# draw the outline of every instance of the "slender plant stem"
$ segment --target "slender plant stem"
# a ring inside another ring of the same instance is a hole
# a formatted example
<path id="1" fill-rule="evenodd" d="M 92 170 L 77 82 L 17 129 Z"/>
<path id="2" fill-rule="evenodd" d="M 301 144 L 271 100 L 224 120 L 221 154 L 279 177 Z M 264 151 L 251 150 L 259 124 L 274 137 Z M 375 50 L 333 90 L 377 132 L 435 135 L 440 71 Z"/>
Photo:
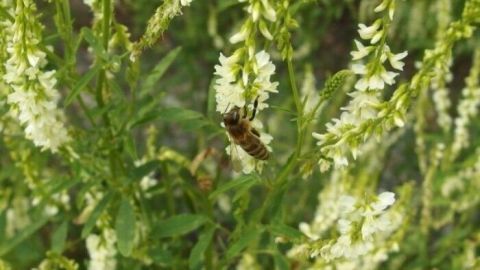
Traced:
<path id="1" fill-rule="evenodd" d="M 260 210 L 258 217 L 260 220 L 264 217 L 267 207 L 269 207 L 272 201 L 277 194 L 281 194 L 288 180 L 288 177 L 297 164 L 298 163 L 298 159 L 301 154 L 303 143 L 304 138 L 302 126 L 303 118 L 303 107 L 300 98 L 298 89 L 296 83 L 295 75 L 292 61 L 287 59 L 288 70 L 292 93 L 297 112 L 297 119 L 296 123 L 297 127 L 297 140 L 296 147 L 293 153 L 290 157 L 287 163 L 280 172 L 275 179 L 273 188 L 269 190 L 265 202 Z"/>

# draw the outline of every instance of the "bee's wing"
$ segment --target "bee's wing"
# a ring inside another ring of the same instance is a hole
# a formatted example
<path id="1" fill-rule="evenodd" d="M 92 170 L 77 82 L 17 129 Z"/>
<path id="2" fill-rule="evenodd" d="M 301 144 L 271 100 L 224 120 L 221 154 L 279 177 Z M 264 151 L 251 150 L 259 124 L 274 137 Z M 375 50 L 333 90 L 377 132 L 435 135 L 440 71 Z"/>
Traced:
<path id="1" fill-rule="evenodd" d="M 231 141 L 230 148 L 230 157 L 232 166 L 234 170 L 234 171 L 239 172 L 242 170 L 242 166 L 237 147 L 239 146 L 232 142 Z"/>
<path id="2" fill-rule="evenodd" d="M 237 147 L 239 147 L 238 145 L 234 143 L 234 139 L 232 138 L 230 134 L 227 133 L 228 138 L 230 143 L 230 145 L 227 151 L 229 155 L 230 160 L 233 168 L 235 172 L 240 172 L 242 168 L 238 150 Z"/>

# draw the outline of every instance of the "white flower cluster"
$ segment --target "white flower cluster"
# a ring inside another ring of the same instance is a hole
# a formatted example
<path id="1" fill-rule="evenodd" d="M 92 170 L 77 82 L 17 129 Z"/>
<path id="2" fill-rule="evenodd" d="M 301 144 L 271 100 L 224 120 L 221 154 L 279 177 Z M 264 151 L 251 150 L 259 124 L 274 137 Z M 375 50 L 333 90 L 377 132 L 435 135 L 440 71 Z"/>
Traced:
<path id="1" fill-rule="evenodd" d="M 257 25 L 259 31 L 266 39 L 270 40 L 274 39 L 267 26 L 267 21 L 274 22 L 277 20 L 276 12 L 269 0 L 239 0 L 239 2 L 248 2 L 247 11 L 250 15 L 245 21 L 241 27 L 239 31 L 230 37 L 229 41 L 233 44 L 240 42 L 246 42 L 249 47 L 249 54 L 252 55 L 254 51 L 254 46 L 251 46 L 254 41 L 248 39 L 251 34 L 255 32 L 253 28 Z"/>
<path id="2" fill-rule="evenodd" d="M 29 199 L 25 197 L 16 196 L 10 203 L 10 207 L 6 211 L 6 222 L 5 233 L 8 238 L 18 235 L 19 231 L 20 231 L 31 223 L 29 215 L 29 211 L 31 208 L 29 203 Z"/>
<path id="3" fill-rule="evenodd" d="M 252 60 L 253 72 L 249 73 L 242 69 L 241 65 L 238 63 L 242 50 L 237 50 L 236 54 L 227 58 L 221 54 L 219 59 L 221 65 L 214 66 L 216 70 L 215 74 L 220 77 L 216 81 L 215 87 L 216 93 L 217 111 L 223 113 L 236 106 L 242 108 L 248 105 L 249 111 L 253 110 L 253 104 L 246 104 L 246 96 L 251 96 L 258 100 L 257 113 L 269 106 L 265 101 L 269 98 L 269 94 L 277 92 L 277 82 L 271 82 L 271 77 L 274 73 L 275 67 L 270 60 L 270 56 L 264 51 L 258 52 Z M 261 163 L 247 153 L 239 146 L 233 144 L 227 147 L 227 152 L 231 155 L 233 159 L 241 162 L 242 171 L 245 173 L 251 173 L 256 167 L 257 162 L 261 167 Z M 262 131 L 263 127 L 262 123 L 256 119 L 251 122 L 253 128 L 260 132 L 260 139 L 267 147 L 273 138 L 272 136 Z"/>
<path id="4" fill-rule="evenodd" d="M 452 147 L 452 154 L 451 152 L 452 159 L 456 157 L 462 149 L 466 148 L 469 144 L 470 140 L 468 129 L 469 122 L 478 114 L 478 108 L 480 104 L 480 85 L 479 81 L 480 73 L 480 49 L 477 49 L 475 53 L 472 67 L 469 75 L 466 79 L 466 86 L 462 92 L 462 98 L 458 105 L 458 115 L 454 122 L 455 126 Z"/>
<path id="5" fill-rule="evenodd" d="M 335 225 L 340 217 L 342 205 L 338 203 L 338 199 L 346 192 L 343 184 L 341 178 L 344 171 L 334 171 L 332 174 L 332 179 L 322 190 L 318 195 L 319 204 L 318 204 L 313 221 L 309 224 L 305 222 L 300 223 L 299 227 L 302 232 L 312 240 L 317 240 L 321 238 L 325 232 Z"/>
<path id="6" fill-rule="evenodd" d="M 111 229 L 103 229 L 102 234 L 100 235 L 92 234 L 87 237 L 86 241 L 86 245 L 89 255 L 91 259 L 88 268 L 89 270 L 93 270 L 116 269 L 116 259 L 115 257 L 117 252 L 115 245 L 116 241 L 116 237 L 115 232 Z"/>
<path id="7" fill-rule="evenodd" d="M 49 197 L 43 210 L 45 215 L 51 217 L 57 215 L 60 210 L 59 206 L 60 206 L 66 209 L 69 209 L 70 205 L 70 198 L 69 194 L 65 191 L 57 193 L 47 196 Z M 32 206 L 37 206 L 44 202 L 45 198 L 43 198 L 37 195 L 38 196 L 34 196 L 32 202 Z"/>
<path id="8" fill-rule="evenodd" d="M 253 99 L 258 98 L 257 112 L 269 107 L 266 101 L 269 97 L 269 93 L 277 93 L 278 82 L 271 82 L 271 77 L 275 72 L 275 67 L 271 61 L 268 53 L 264 51 L 257 52 L 251 62 L 253 67 L 252 72 L 243 70 L 241 65 L 240 60 L 243 55 L 243 50 L 239 49 L 233 56 L 226 57 L 221 53 L 219 58 L 220 64 L 215 66 L 215 75 L 219 76 L 215 84 L 217 108 L 218 112 L 223 113 L 227 110 L 236 106 L 241 108 L 246 105 L 246 97 L 249 96 Z M 253 109 L 252 104 L 248 104 L 250 109 Z"/>
<path id="9" fill-rule="evenodd" d="M 446 132 L 450 131 L 452 124 L 452 118 L 449 113 L 451 105 L 447 84 L 451 82 L 453 78 L 450 68 L 452 64 L 451 51 L 446 57 L 445 61 L 439 61 L 435 63 L 433 74 L 435 74 L 431 81 L 431 88 L 433 91 L 433 103 L 438 114 L 437 121 L 440 127 Z M 440 41 L 444 39 L 446 31 L 451 20 L 450 16 L 451 10 L 451 1 L 447 0 L 441 0 L 437 2 L 437 19 L 438 23 L 436 39 Z"/>
<path id="10" fill-rule="evenodd" d="M 264 18 L 272 22 L 276 20 L 276 14 L 268 0 L 248 0 L 249 4 L 247 8 L 249 15 L 243 24 L 239 32 L 235 33 L 230 39 L 231 43 L 243 42 L 244 46 L 236 50 L 231 56 L 227 57 L 220 53 L 219 59 L 220 65 L 215 65 L 215 73 L 218 77 L 215 83 L 216 99 L 217 104 L 216 110 L 221 113 L 225 113 L 236 106 L 241 108 L 246 107 L 250 113 L 253 109 L 253 104 L 256 99 L 258 104 L 256 109 L 257 113 L 268 107 L 267 100 L 269 97 L 270 93 L 277 93 L 278 82 L 272 82 L 271 77 L 275 71 L 275 67 L 270 59 L 270 55 L 264 51 L 256 52 L 255 45 L 255 26 L 268 39 L 273 39 L 268 29 Z M 233 144 L 225 149 L 235 162 L 239 162 L 242 169 L 243 173 L 250 173 L 256 169 L 260 170 L 264 161 L 258 161 L 247 153 L 239 146 Z M 251 124 L 260 134 L 260 140 L 266 145 L 268 150 L 272 151 L 268 145 L 272 139 L 272 136 L 262 131 L 263 126 L 261 122 L 253 120 Z"/>
<path id="11" fill-rule="evenodd" d="M 288 252 L 288 256 L 293 258 L 299 256 L 309 256 L 316 259 L 314 269 L 329 269 L 333 265 L 337 269 L 373 269 L 373 266 L 387 259 L 389 253 L 398 249 L 398 244 L 389 238 L 400 226 L 404 216 L 398 211 L 389 207 L 395 203 L 395 195 L 391 192 L 383 192 L 377 196 L 361 199 L 345 194 L 340 183 L 332 182 L 329 188 L 325 189 L 320 196 L 321 200 L 314 220 L 311 224 L 301 223 L 299 228 L 312 242 L 296 245 Z M 338 231 L 339 235 L 332 239 L 325 239 L 331 229 Z M 355 268 L 348 268 L 349 264 Z M 334 202 L 325 201 L 325 199 Z"/>
<path id="12" fill-rule="evenodd" d="M 6 73 L 3 77 L 4 81 L 11 88 L 12 93 L 8 95 L 7 101 L 15 112 L 21 124 L 25 125 L 25 133 L 27 138 L 33 141 L 35 145 L 42 148 L 42 150 L 48 149 L 54 152 L 60 147 L 69 141 L 69 137 L 63 121 L 64 115 L 56 106 L 60 96 L 55 87 L 56 82 L 55 71 L 46 71 L 42 70 L 47 65 L 46 54 L 40 50 L 38 45 L 41 41 L 40 26 L 35 16 L 36 8 L 31 0 L 24 1 L 17 1 L 17 6 L 15 12 L 15 21 L 12 27 L 8 42 L 7 51 L 10 57 L 4 65 Z"/>
<path id="13" fill-rule="evenodd" d="M 328 260 L 339 258 L 353 258 L 367 254 L 375 248 L 375 236 L 379 233 L 392 231 L 392 216 L 384 210 L 395 202 L 394 193 L 390 192 L 382 192 L 376 199 L 371 202 L 365 201 L 359 201 L 352 196 L 344 195 L 339 198 L 339 203 L 341 206 L 340 218 L 337 223 L 337 228 L 340 234 L 338 238 L 332 242 L 324 246 L 318 251 L 322 257 Z M 319 254 L 315 252 L 310 255 L 314 257 Z"/>
<path id="14" fill-rule="evenodd" d="M 441 193 L 443 197 L 448 198 L 449 202 L 449 208 L 455 211 L 463 211 L 469 208 L 474 207 L 480 202 L 480 194 L 477 192 L 480 188 L 480 148 L 477 148 L 474 154 L 476 158 L 474 164 L 459 171 L 454 174 L 447 177 L 442 184 L 441 189 Z"/>
<path id="15" fill-rule="evenodd" d="M 348 166 L 348 161 L 347 154 L 350 152 L 355 160 L 358 153 L 358 146 L 364 138 L 353 138 L 351 134 L 358 127 L 367 121 L 377 118 L 379 113 L 378 109 L 381 103 L 382 91 L 386 85 L 393 85 L 398 72 L 388 71 L 384 65 L 387 60 L 392 68 L 399 71 L 403 70 L 404 63 L 401 60 L 407 56 L 407 52 L 395 54 L 391 52 L 390 48 L 385 42 L 388 24 L 383 19 L 377 19 L 372 25 L 368 26 L 359 23 L 359 34 L 362 39 L 370 43 L 366 47 L 362 42 L 355 40 L 357 50 L 351 53 L 353 60 L 358 62 L 353 64 L 351 68 L 354 73 L 362 76 L 355 85 L 356 91 L 349 94 L 352 98 L 347 106 L 344 107 L 339 119 L 334 119 L 332 123 L 327 123 L 327 132 L 323 134 L 313 133 L 314 137 L 319 140 L 317 144 L 321 147 L 321 151 L 324 156 L 333 160 L 335 167 Z M 382 12 L 388 10 L 390 21 L 393 17 L 394 5 L 394 0 L 385 0 L 375 8 L 375 12 Z M 321 158 L 320 162 L 321 170 L 324 171 L 330 167 L 330 161 Z M 396 119 L 397 126 L 403 126 L 403 119 Z M 333 138 L 337 138 L 336 142 L 332 144 L 330 142 Z M 368 62 L 364 63 L 363 60 L 369 56 Z"/>

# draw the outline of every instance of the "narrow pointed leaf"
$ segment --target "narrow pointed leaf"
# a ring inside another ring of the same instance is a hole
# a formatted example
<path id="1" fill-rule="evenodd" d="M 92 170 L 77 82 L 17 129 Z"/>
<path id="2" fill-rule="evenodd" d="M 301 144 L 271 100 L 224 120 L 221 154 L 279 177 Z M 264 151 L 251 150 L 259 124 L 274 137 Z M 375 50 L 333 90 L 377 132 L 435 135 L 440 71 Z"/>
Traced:
<path id="1" fill-rule="evenodd" d="M 190 254 L 189 261 L 189 268 L 193 270 L 194 269 L 199 269 L 204 256 L 204 254 L 208 247 L 211 243 L 214 235 L 215 229 L 214 227 L 211 227 L 201 234 L 196 244 L 193 248 Z"/>
<path id="2" fill-rule="evenodd" d="M 181 50 L 181 47 L 177 47 L 169 52 L 154 68 L 152 71 L 145 80 L 142 86 L 140 93 L 140 97 L 142 97 L 153 91 L 158 81 L 164 74 L 168 68 L 173 62 L 178 55 Z"/>
<path id="3" fill-rule="evenodd" d="M 136 224 L 134 208 L 126 197 L 121 202 L 118 212 L 116 220 L 115 227 L 117 237 L 117 241 L 118 249 L 122 255 L 127 256 L 131 254 L 133 247 L 134 243 L 135 231 L 135 226 Z"/>
<path id="4" fill-rule="evenodd" d="M 179 236 L 190 232 L 196 229 L 200 226 L 204 224 L 208 219 L 202 215 L 188 214 L 181 214 L 168 219 L 158 223 L 154 230 L 154 237 L 160 237 L 158 238 Z"/>
<path id="5" fill-rule="evenodd" d="M 227 260 L 229 260 L 236 256 L 240 254 L 241 251 L 247 247 L 250 243 L 259 238 L 262 232 L 262 230 L 257 228 L 253 228 L 251 229 L 246 229 L 246 232 L 245 232 L 241 235 L 237 241 L 230 245 L 229 249 L 227 250 L 226 255 Z"/>
<path id="6" fill-rule="evenodd" d="M 52 237 L 51 250 L 59 254 L 63 252 L 67 238 L 68 230 L 68 222 L 64 221 L 56 230 L 53 234 Z"/>
<path id="7" fill-rule="evenodd" d="M 65 106 L 68 106 L 78 95 L 97 74 L 100 70 L 100 65 L 96 65 L 92 68 L 79 79 L 72 89 L 68 95 L 65 100 Z"/>

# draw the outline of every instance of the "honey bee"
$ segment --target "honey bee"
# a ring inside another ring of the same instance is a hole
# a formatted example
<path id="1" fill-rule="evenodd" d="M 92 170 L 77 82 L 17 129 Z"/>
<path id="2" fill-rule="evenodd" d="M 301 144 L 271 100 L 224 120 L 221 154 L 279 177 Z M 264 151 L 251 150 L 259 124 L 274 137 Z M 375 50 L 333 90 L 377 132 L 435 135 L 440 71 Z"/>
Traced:
<path id="1" fill-rule="evenodd" d="M 261 160 L 267 160 L 269 157 L 269 153 L 266 147 L 260 139 L 260 135 L 258 131 L 251 126 L 251 121 L 254 119 L 258 102 L 257 98 L 254 103 L 254 107 L 252 115 L 249 119 L 248 114 L 245 106 L 243 112 L 237 105 L 228 112 L 223 113 L 223 121 L 226 128 L 228 132 L 234 143 L 238 145 L 250 155 L 255 158 Z"/>

